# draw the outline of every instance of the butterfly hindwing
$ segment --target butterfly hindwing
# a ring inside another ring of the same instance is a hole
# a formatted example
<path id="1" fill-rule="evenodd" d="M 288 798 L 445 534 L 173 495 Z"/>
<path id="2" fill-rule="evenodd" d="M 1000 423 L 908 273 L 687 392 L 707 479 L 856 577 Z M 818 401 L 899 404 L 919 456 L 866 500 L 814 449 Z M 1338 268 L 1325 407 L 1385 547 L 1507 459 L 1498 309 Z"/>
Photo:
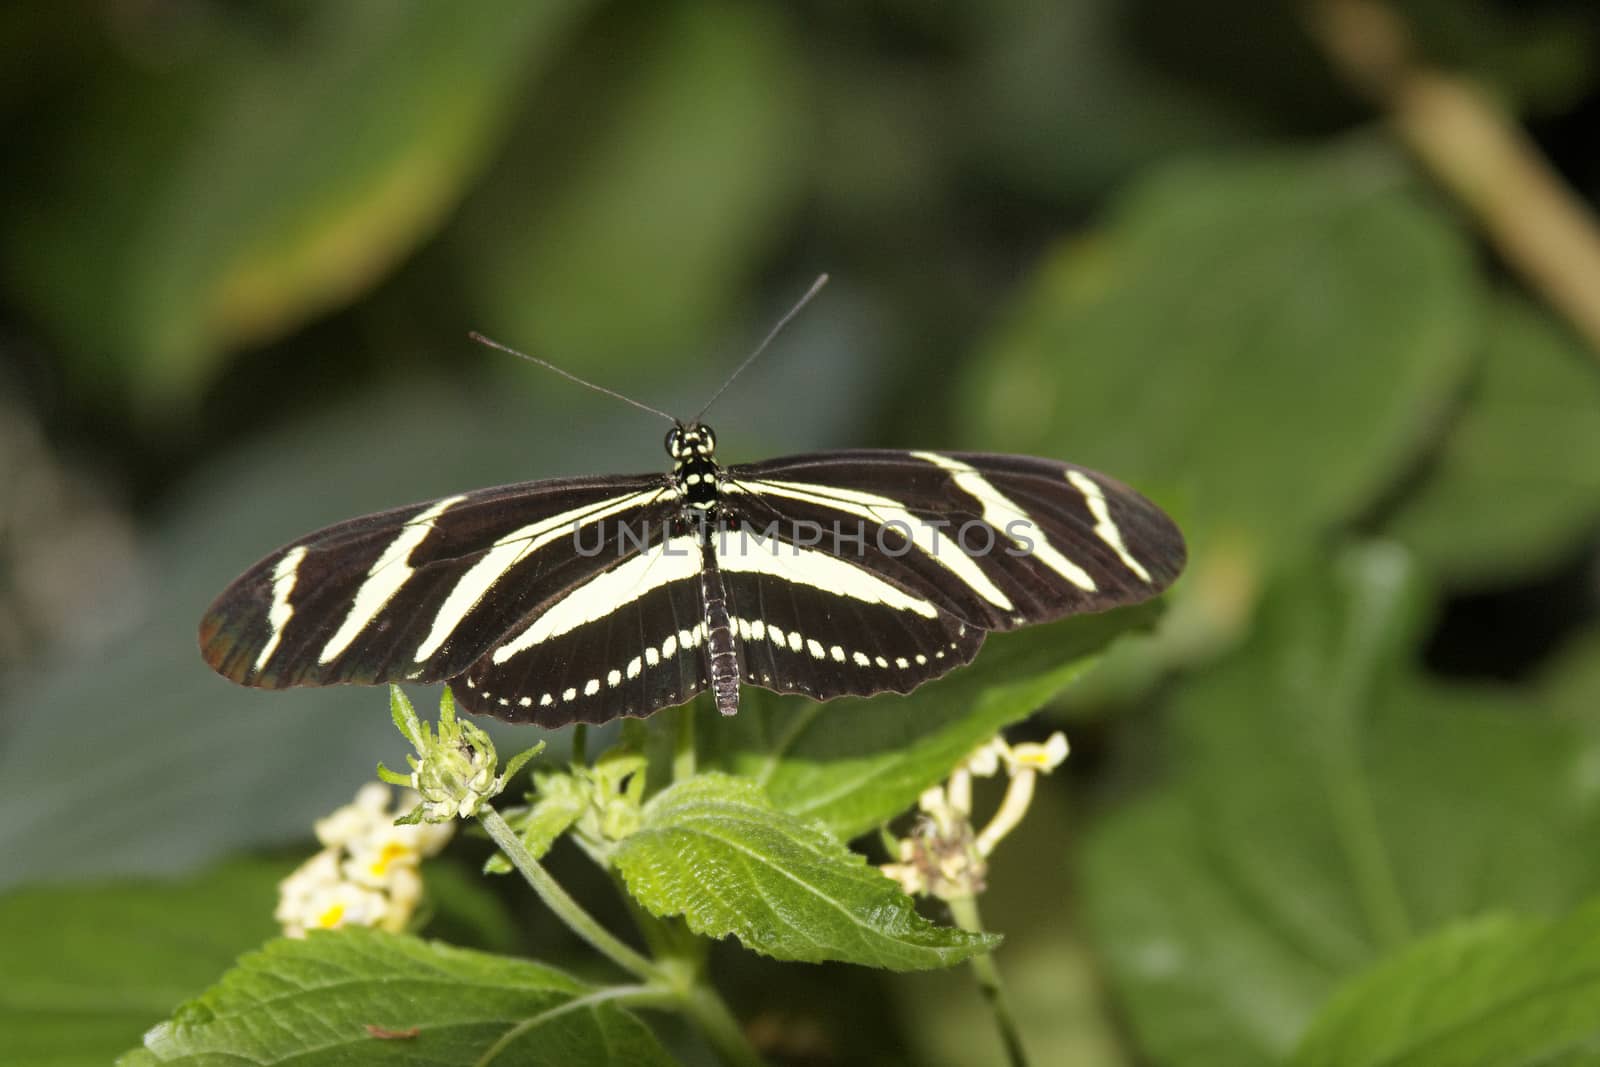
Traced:
<path id="1" fill-rule="evenodd" d="M 817 550 L 729 531 L 718 538 L 726 547 L 719 555 L 732 625 L 738 638 L 743 682 L 783 693 L 801 693 L 818 700 L 888 691 L 907 693 L 919 685 L 972 660 L 985 635 L 928 601 L 905 593 L 851 559 L 820 555 Z"/>
<path id="2" fill-rule="evenodd" d="M 552 728 L 574 722 L 600 723 L 624 716 L 641 716 L 688 700 L 706 687 L 706 670 L 702 650 L 706 635 L 701 605 L 700 550 L 695 535 L 664 537 L 642 552 L 608 560 L 609 566 L 540 603 L 450 683 L 465 710 Z"/>

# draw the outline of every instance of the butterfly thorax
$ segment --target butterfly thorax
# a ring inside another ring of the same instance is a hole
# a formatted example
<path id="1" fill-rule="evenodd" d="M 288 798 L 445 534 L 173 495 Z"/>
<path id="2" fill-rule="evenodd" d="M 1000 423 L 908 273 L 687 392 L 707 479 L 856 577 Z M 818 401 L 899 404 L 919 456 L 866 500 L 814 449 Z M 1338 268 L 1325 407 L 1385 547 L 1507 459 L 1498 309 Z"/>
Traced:
<path id="1" fill-rule="evenodd" d="M 666 449 L 674 461 L 673 479 L 684 500 L 689 506 L 708 511 L 717 504 L 721 469 L 714 459 L 715 435 L 710 427 L 697 423 L 687 426 L 677 426 L 666 436 Z"/>

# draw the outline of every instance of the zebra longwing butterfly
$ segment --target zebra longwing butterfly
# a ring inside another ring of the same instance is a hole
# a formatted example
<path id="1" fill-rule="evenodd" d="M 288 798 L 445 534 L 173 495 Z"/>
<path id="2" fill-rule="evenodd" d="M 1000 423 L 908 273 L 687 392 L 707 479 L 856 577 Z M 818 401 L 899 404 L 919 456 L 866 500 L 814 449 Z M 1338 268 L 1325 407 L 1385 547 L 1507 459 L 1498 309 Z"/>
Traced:
<path id="1" fill-rule="evenodd" d="M 671 473 L 547 480 L 479 490 L 345 521 L 304 537 L 266 557 L 228 586 L 199 625 L 205 662 L 234 683 L 266 688 L 347 683 L 449 682 L 458 703 L 471 712 L 549 727 L 650 714 L 711 689 L 722 714 L 736 713 L 741 683 L 823 700 L 846 694 L 905 693 L 972 660 L 987 633 L 1147 600 L 1167 587 L 1185 565 L 1185 544 L 1176 524 L 1143 496 L 1105 475 L 1059 461 L 1012 455 L 879 450 L 825 452 L 724 467 L 715 460 L 716 435 L 698 416 L 667 433 Z"/>

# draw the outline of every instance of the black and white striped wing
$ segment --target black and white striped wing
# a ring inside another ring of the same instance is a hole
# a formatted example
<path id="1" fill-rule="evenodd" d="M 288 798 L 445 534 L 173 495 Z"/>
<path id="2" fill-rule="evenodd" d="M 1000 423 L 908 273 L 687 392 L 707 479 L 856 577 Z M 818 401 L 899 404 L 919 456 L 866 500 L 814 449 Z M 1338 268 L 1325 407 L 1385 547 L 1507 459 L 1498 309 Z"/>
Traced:
<path id="1" fill-rule="evenodd" d="M 858 450 L 791 457 L 729 468 L 722 495 L 732 523 L 761 536 L 730 536 L 733 557 L 719 556 L 740 636 L 747 683 L 822 696 L 906 691 L 972 659 L 985 633 L 1144 601 L 1168 587 L 1185 565 L 1185 543 L 1175 524 L 1150 501 L 1105 475 L 1058 461 L 1006 455 Z M 777 620 L 783 641 L 771 640 L 772 621 Z"/>
<path id="2" fill-rule="evenodd" d="M 575 722 L 601 723 L 623 716 L 641 716 L 687 701 L 707 687 L 704 647 L 707 635 L 702 607 L 700 543 L 695 532 L 656 539 L 649 548 L 620 560 L 609 558 L 610 567 L 558 592 L 528 611 L 517 627 L 501 635 L 451 685 L 458 702 L 471 711 L 552 728 Z"/>
<path id="3" fill-rule="evenodd" d="M 526 648 L 551 661 L 552 677 L 571 678 L 585 653 L 582 640 L 613 606 L 588 602 L 579 611 L 568 598 L 575 590 L 594 589 L 596 580 L 660 546 L 669 520 L 681 507 L 669 479 L 659 475 L 551 480 L 483 490 L 350 520 L 321 530 L 280 549 L 244 573 L 217 598 L 199 625 L 204 659 L 222 675 L 238 683 L 262 688 L 395 681 L 436 682 L 457 679 L 482 659 L 487 677 L 497 680 L 527 661 L 511 656 L 494 663 L 494 651 L 526 634 L 533 622 L 555 610 L 562 628 Z M 468 709 L 511 717 L 497 701 L 456 683 L 457 696 Z M 682 612 L 683 594 L 671 591 L 640 602 L 639 611 Z M 682 657 L 674 657 L 672 669 L 683 670 Z"/>
<path id="4" fill-rule="evenodd" d="M 743 680 L 778 692 L 801 693 L 818 700 L 888 691 L 905 692 L 972 660 L 985 634 L 928 600 L 895 585 L 858 556 L 733 528 L 717 537 L 717 560 L 727 597 L 731 625 L 737 634 Z"/>

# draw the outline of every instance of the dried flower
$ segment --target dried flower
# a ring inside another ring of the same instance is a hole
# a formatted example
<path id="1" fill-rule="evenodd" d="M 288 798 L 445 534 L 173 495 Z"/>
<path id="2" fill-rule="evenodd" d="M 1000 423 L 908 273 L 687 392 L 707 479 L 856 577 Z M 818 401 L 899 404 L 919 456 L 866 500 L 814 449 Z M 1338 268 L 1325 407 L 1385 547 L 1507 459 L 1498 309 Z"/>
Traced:
<path id="1" fill-rule="evenodd" d="M 952 772 L 946 784 L 930 787 L 917 801 L 921 815 L 908 838 L 893 842 L 896 860 L 879 869 L 899 883 L 907 894 L 933 895 L 945 900 L 976 896 L 986 887 L 987 859 L 1001 839 L 1019 824 L 1032 800 L 1036 775 L 1050 772 L 1065 759 L 1069 749 L 1064 734 L 1057 732 L 1043 743 L 1027 743 L 1011 746 L 998 736 L 978 748 Z M 1004 766 L 1009 776 L 1008 788 L 999 808 L 981 832 L 974 831 L 971 819 L 971 777 L 992 777 Z"/>

